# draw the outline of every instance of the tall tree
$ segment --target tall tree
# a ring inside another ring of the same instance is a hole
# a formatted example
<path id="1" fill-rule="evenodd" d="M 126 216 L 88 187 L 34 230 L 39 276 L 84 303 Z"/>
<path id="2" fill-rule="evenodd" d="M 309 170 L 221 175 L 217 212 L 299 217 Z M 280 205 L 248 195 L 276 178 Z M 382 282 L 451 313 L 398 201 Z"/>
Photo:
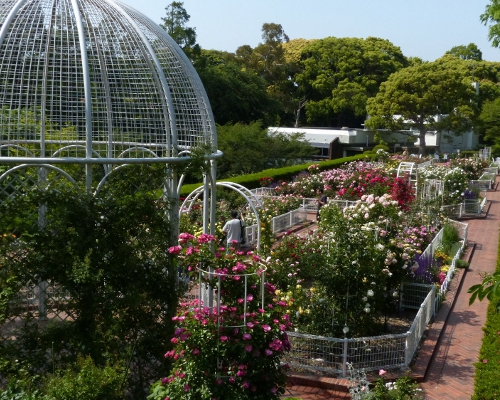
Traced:
<path id="1" fill-rule="evenodd" d="M 200 51 L 200 47 L 196 42 L 196 32 L 195 28 L 187 27 L 186 24 L 190 21 L 190 16 L 184 8 L 184 3 L 181 2 L 174 1 L 166 7 L 166 17 L 162 18 L 163 23 L 160 25 L 179 45 L 190 59 L 194 60 Z"/>
<path id="2" fill-rule="evenodd" d="M 302 71 L 296 75 L 295 79 L 304 98 L 308 100 L 306 107 L 307 122 L 314 126 L 360 126 L 366 116 L 366 100 L 378 93 L 379 85 L 394 72 L 406 66 L 408 62 L 399 48 L 386 40 L 371 37 L 366 39 L 329 37 L 324 39 L 313 41 L 305 47 L 302 53 Z"/>
<path id="3" fill-rule="evenodd" d="M 500 97 L 492 101 L 488 101 L 483 105 L 482 110 L 480 116 L 481 127 L 484 134 L 484 142 L 492 146 L 492 154 L 496 156 L 500 156 Z"/>
<path id="4" fill-rule="evenodd" d="M 218 146 L 224 155 L 218 163 L 218 169 L 219 177 L 224 177 L 254 173 L 273 167 L 281 167 L 302 162 L 306 158 L 316 153 L 316 149 L 303 139 L 303 134 L 298 133 L 288 136 L 282 134 L 270 132 L 262 126 L 259 121 L 248 124 L 237 123 L 233 125 L 218 126 Z"/>
<path id="5" fill-rule="evenodd" d="M 425 136 L 428 131 L 440 131 L 446 129 L 458 134 L 472 128 L 473 123 L 478 110 L 478 101 L 474 87 L 470 69 L 470 63 L 454 57 L 445 57 L 435 61 L 409 67 L 400 70 L 391 75 L 387 81 L 381 84 L 380 90 L 376 96 L 368 100 L 367 111 L 370 117 L 364 124 L 371 129 L 388 129 L 392 131 L 403 131 L 409 128 L 417 129 L 419 133 L 419 154 L 425 154 Z"/>
<path id="6" fill-rule="evenodd" d="M 488 38 L 492 43 L 493 47 L 500 47 L 500 0 L 490 0 L 490 4 L 486 5 L 485 12 L 479 17 L 482 23 L 487 26 L 489 25 Z"/>
<path id="7" fill-rule="evenodd" d="M 259 120 L 268 125 L 275 122 L 280 105 L 267 90 L 267 82 L 253 70 L 243 68 L 236 60 L 234 54 L 211 50 L 202 50 L 194 65 L 203 83 L 210 101 L 216 123 L 223 125 L 230 123 L 248 123 Z"/>
<path id="8" fill-rule="evenodd" d="M 288 65 L 285 58 L 285 53 L 284 46 L 289 40 L 289 38 L 280 24 L 272 23 L 264 23 L 262 27 L 262 36 L 263 42 L 258 44 L 254 49 L 248 45 L 240 46 L 236 51 L 236 58 L 245 68 L 253 70 L 267 82 L 267 90 L 270 94 L 282 106 L 281 113 L 281 120 L 286 113 L 293 115 L 294 107 L 291 102 L 292 94 L 295 89 L 288 70 Z"/>
<path id="9" fill-rule="evenodd" d="M 482 53 L 480 49 L 473 43 L 471 43 L 466 46 L 462 45 L 453 47 L 453 48 L 446 52 L 446 54 L 450 54 L 454 56 L 458 57 L 464 60 L 471 60 L 482 61 Z"/>

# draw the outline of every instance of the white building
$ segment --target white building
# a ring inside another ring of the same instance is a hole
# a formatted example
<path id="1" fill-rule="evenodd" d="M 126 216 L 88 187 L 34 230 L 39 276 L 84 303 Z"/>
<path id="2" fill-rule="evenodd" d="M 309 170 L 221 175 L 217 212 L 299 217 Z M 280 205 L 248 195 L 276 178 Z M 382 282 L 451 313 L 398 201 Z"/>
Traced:
<path id="1" fill-rule="evenodd" d="M 294 133 L 300 133 L 304 134 L 304 140 L 308 141 L 312 146 L 318 149 L 317 159 L 332 159 L 345 157 L 361 153 L 368 150 L 372 150 L 374 146 L 379 143 L 374 139 L 377 132 L 365 129 L 347 128 L 305 128 L 269 127 L 267 131 L 291 135 Z M 436 151 L 440 153 L 453 153 L 459 150 L 466 150 L 478 148 L 478 135 L 470 132 L 457 136 L 446 131 L 440 132 L 428 132 L 426 135 L 426 145 L 429 154 Z M 384 132 L 383 139 L 393 151 L 399 151 L 406 147 L 410 153 L 418 153 L 418 131 L 407 130 L 408 133 L 390 132 Z"/>

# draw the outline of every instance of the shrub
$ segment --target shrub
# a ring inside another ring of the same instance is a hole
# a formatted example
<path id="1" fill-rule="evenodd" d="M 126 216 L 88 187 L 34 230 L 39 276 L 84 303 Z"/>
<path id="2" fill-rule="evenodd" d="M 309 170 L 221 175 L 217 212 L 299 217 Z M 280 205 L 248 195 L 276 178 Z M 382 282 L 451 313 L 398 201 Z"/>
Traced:
<path id="1" fill-rule="evenodd" d="M 124 395 L 122 388 L 124 380 L 124 372 L 122 368 L 115 368 L 108 366 L 101 368 L 95 365 L 90 357 L 79 358 L 76 367 L 61 372 L 61 373 L 50 376 L 48 381 L 45 385 L 45 391 L 46 395 L 44 400 L 118 400 L 123 399 Z"/>

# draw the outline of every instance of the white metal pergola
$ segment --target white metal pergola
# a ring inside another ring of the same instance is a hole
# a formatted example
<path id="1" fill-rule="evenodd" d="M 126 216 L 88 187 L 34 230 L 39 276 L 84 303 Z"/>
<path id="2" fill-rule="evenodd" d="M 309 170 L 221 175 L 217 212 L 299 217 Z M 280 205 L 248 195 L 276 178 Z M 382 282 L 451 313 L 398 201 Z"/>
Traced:
<path id="1" fill-rule="evenodd" d="M 170 221 L 178 224 L 179 180 L 174 165 L 189 161 L 191 155 L 182 153 L 198 146 L 215 149 L 205 154 L 207 185 L 215 179 L 215 160 L 222 155 L 217 149 L 216 128 L 206 92 L 191 62 L 176 43 L 155 22 L 118 0 L 0 0 L 0 160 L 0 202 L 6 196 L 20 195 L 35 185 L 46 185 L 52 178 L 64 179 L 89 196 L 98 196 L 102 187 L 114 172 L 127 165 L 160 163 L 166 166 L 164 195 L 172 204 Z M 73 176 L 69 165 L 79 165 L 85 169 L 84 182 Z"/>

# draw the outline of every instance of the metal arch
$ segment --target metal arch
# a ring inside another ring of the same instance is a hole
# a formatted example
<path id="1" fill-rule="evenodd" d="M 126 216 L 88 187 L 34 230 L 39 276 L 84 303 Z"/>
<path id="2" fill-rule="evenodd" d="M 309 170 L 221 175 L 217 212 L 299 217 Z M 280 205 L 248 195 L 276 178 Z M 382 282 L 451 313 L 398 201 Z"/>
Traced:
<path id="1" fill-rule="evenodd" d="M 255 216 L 257 224 L 257 255 L 260 251 L 260 237 L 261 232 L 260 219 L 255 203 L 260 207 L 262 207 L 262 204 L 258 198 L 249 190 L 245 187 L 239 184 L 232 182 L 216 182 L 214 186 L 219 186 L 226 187 L 235 191 L 244 197 L 247 202 L 250 206 Z M 204 192 L 204 186 L 200 186 L 189 194 L 184 201 L 181 206 L 179 210 L 179 217 L 185 208 L 185 204 L 189 201 L 189 206 L 187 209 L 188 213 L 190 211 L 194 201 Z M 250 197 L 246 196 L 250 193 Z M 252 197 L 254 201 L 249 198 Z"/>
<path id="2" fill-rule="evenodd" d="M 96 197 L 98 196 L 100 191 L 108 179 L 108 178 L 119 170 L 134 164 L 122 164 L 115 168 L 110 170 L 101 180 L 98 185 L 95 191 L 94 192 L 94 197 Z"/>
<path id="3" fill-rule="evenodd" d="M 152 75 L 157 77 L 161 82 L 163 86 L 167 104 L 167 110 L 164 110 L 166 120 L 170 125 L 170 132 L 166 132 L 167 140 L 167 145 L 169 145 L 171 151 L 177 147 L 177 128 L 175 112 L 170 87 L 167 81 L 160 62 L 156 54 L 149 41 L 142 30 L 138 26 L 134 19 L 115 3 L 108 0 L 102 0 L 120 13 L 130 24 L 141 39 L 144 45 L 149 51 L 148 57 L 144 57 L 149 64 L 151 59 L 156 67 L 156 71 L 152 71 Z M 171 143 L 168 142 L 172 139 Z"/>
<path id="4" fill-rule="evenodd" d="M 77 27 L 79 42 L 82 69 L 83 73 L 84 93 L 85 98 L 86 144 L 86 158 L 92 158 L 92 98 L 89 65 L 87 50 L 87 44 L 84 27 L 77 0 L 71 0 L 72 5 Z M 86 189 L 88 194 L 90 194 L 92 184 L 91 173 L 91 167 L 87 163 L 86 168 Z"/>
<path id="5" fill-rule="evenodd" d="M 71 145 L 60 148 L 53 153 L 53 156 L 57 156 L 57 154 L 65 150 L 72 148 L 80 148 L 86 150 L 85 146 L 79 145 Z M 100 154 L 95 150 L 92 150 L 92 153 L 98 157 L 96 158 L 101 158 Z"/>
<path id="6" fill-rule="evenodd" d="M 397 172 L 397 176 L 398 178 L 404 176 L 402 175 L 406 173 L 408 174 L 409 184 L 413 186 L 415 190 L 415 196 L 417 196 L 418 186 L 418 169 L 419 168 L 415 169 L 415 163 L 407 162 L 401 162 L 398 167 Z"/>
<path id="7" fill-rule="evenodd" d="M 36 168 L 44 168 L 52 170 L 57 172 L 64 176 L 64 177 L 76 187 L 78 188 L 76 182 L 68 173 L 61 169 L 52 165 L 48 164 L 38 164 L 37 163 Z M 32 164 L 23 164 L 14 167 L 5 172 L 4 174 L 0 175 L 0 182 L 12 173 L 18 170 L 26 169 L 34 167 L 34 165 Z"/>
<path id="8" fill-rule="evenodd" d="M 15 18 L 20 8 L 25 4 L 27 0 L 19 0 L 14 6 L 9 13 L 6 18 L 0 30 L 0 47 L 2 46 L 6 35 L 14 18 Z"/>
<path id="9" fill-rule="evenodd" d="M 141 150 L 153 155 L 154 157 L 152 158 L 158 158 L 157 154 L 155 153 L 151 150 L 145 147 L 139 146 L 134 146 L 136 147 L 129 148 L 118 155 L 117 158 L 124 158 L 123 156 L 128 153 L 132 152 L 134 150 Z"/>
<path id="10" fill-rule="evenodd" d="M 24 151 L 34 157 L 35 155 L 27 148 L 25 148 L 19 145 L 11 144 L 7 144 L 5 145 L 0 145 L 0 149 L 5 148 L 10 148 L 8 147 L 16 148 L 16 149 Z"/>
<path id="11" fill-rule="evenodd" d="M 80 148 L 84 150 L 86 150 L 85 146 L 79 145 L 68 145 L 70 146 L 65 146 L 57 150 L 53 153 L 53 156 L 56 156 L 61 152 L 68 149 L 72 148 L 76 148 L 76 149 Z M 92 153 L 97 157 L 95 158 L 101 158 L 100 154 L 96 151 L 97 150 L 92 149 Z M 106 174 L 109 172 L 110 166 L 105 164 L 103 166 Z"/>

